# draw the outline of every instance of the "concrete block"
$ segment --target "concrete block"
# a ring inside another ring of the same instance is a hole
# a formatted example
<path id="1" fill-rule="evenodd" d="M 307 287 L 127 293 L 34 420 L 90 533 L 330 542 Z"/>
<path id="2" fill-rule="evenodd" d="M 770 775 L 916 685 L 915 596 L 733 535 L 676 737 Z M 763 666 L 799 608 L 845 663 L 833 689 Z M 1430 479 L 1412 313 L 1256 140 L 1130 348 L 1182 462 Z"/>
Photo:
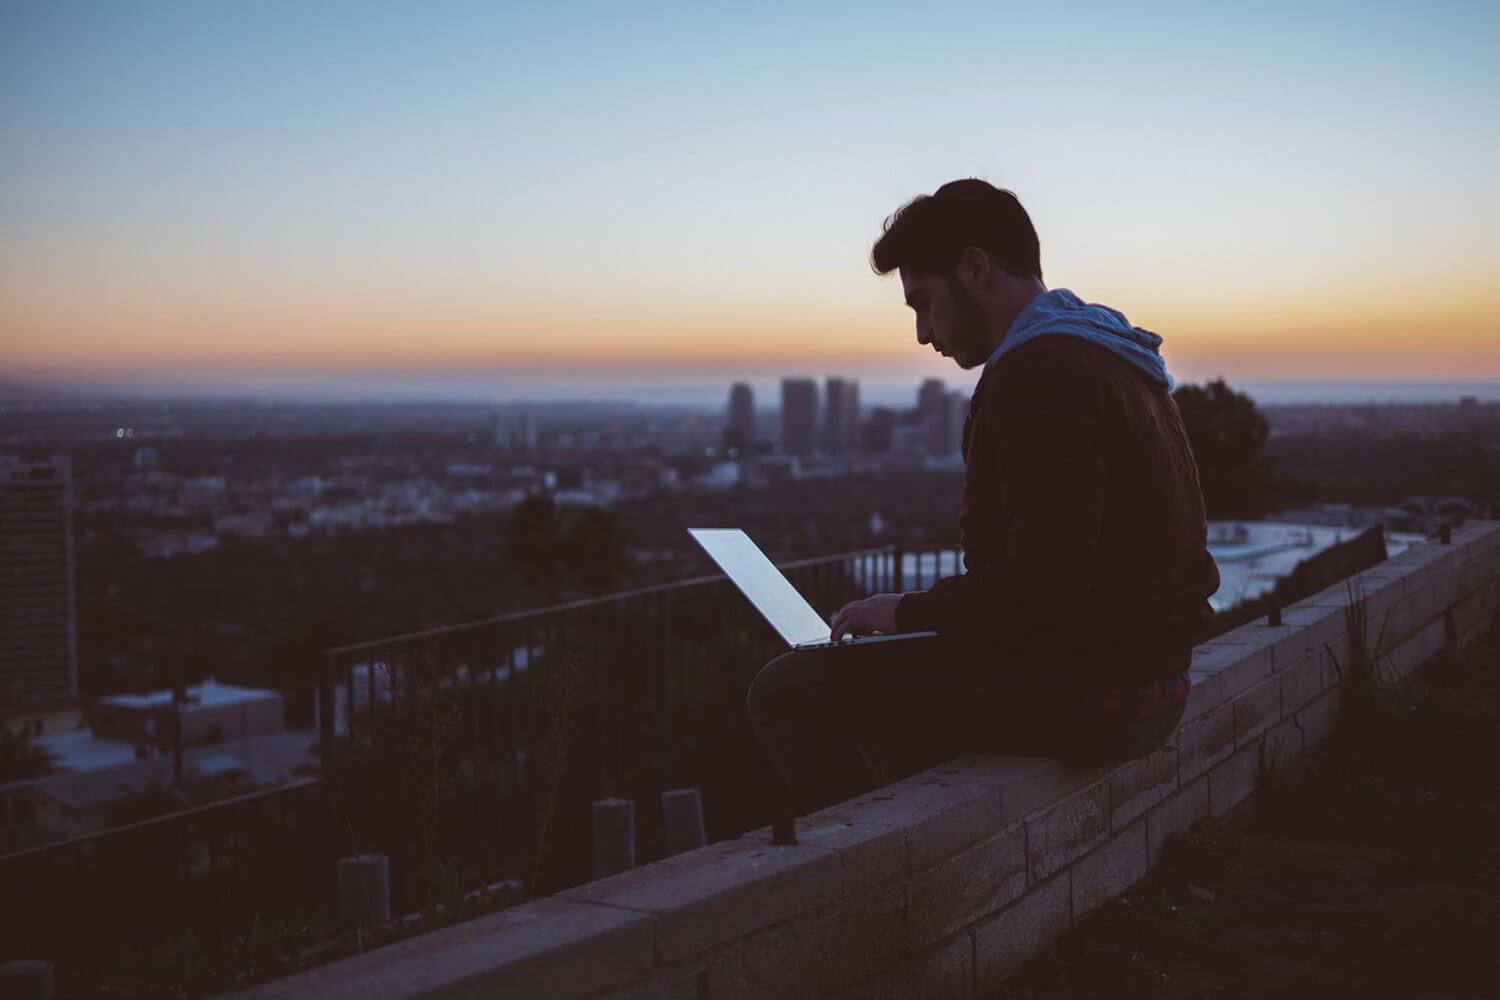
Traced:
<path id="1" fill-rule="evenodd" d="M 1285 714 L 1293 713 L 1322 693 L 1325 688 L 1325 664 L 1328 654 L 1323 649 L 1312 652 L 1299 664 L 1279 673 L 1276 678 L 1280 684 L 1281 711 Z"/>
<path id="2" fill-rule="evenodd" d="M 843 878 L 839 853 L 803 844 L 781 847 L 743 839 L 723 842 L 637 868 L 615 876 L 567 890 L 560 897 L 653 914 L 656 919 L 656 954 L 658 962 L 667 963 L 710 949 L 781 921 L 804 915 L 837 899 Z"/>
<path id="3" fill-rule="evenodd" d="M 1380 676 L 1388 680 L 1408 677 L 1446 646 L 1445 625 L 1440 618 L 1430 623 L 1391 650 L 1389 654 L 1380 658 Z"/>
<path id="4" fill-rule="evenodd" d="M 941 998 L 966 998 L 973 995 L 973 971 L 974 957 L 972 934 L 964 932 L 906 961 L 868 981 L 836 995 L 841 1000 L 937 1000 Z"/>
<path id="5" fill-rule="evenodd" d="M 716 949 L 701 960 L 707 987 L 706 996 L 719 1000 L 755 1000 L 773 996 L 781 1000 L 814 1000 L 818 996 L 819 942 L 819 921 L 810 916 L 782 923 Z"/>
<path id="6" fill-rule="evenodd" d="M 797 836 L 799 845 L 834 851 L 839 855 L 841 864 L 840 895 L 847 895 L 897 878 L 906 872 L 906 847 L 902 830 L 894 826 L 868 822 L 836 805 L 801 818 L 797 821 Z M 771 827 L 763 827 L 745 834 L 742 839 L 753 840 L 769 845 L 771 840 Z"/>
<path id="7" fill-rule="evenodd" d="M 1118 832 L 1142 815 L 1152 806 L 1169 796 L 1177 789 L 1179 752 L 1174 746 L 1156 751 L 1145 757 L 1119 765 L 1109 776 L 1111 817 L 1110 826 L 1112 832 Z"/>
<path id="8" fill-rule="evenodd" d="M 1420 574 L 1405 572 L 1395 569 L 1375 569 L 1357 575 L 1347 581 L 1346 605 L 1353 600 L 1363 600 L 1368 615 L 1372 618 L 1380 616 L 1401 600 L 1413 587 L 1422 586 L 1425 581 Z"/>
<path id="9" fill-rule="evenodd" d="M 1031 882 L 1042 882 L 1105 840 L 1109 835 L 1110 809 L 1108 780 L 1103 780 L 1093 786 L 1075 792 L 1061 803 L 1025 821 L 1027 844 L 1027 859 Z"/>
<path id="10" fill-rule="evenodd" d="M 1269 626 L 1261 619 L 1233 630 L 1221 639 L 1257 649 L 1265 648 L 1269 650 L 1270 670 L 1279 670 L 1296 662 L 1305 656 L 1310 646 L 1310 638 L 1307 630 L 1298 626 L 1284 614 L 1282 626 Z M 1259 669 L 1247 670 L 1245 682 L 1237 686 L 1242 689 L 1261 679 Z M 1316 615 L 1318 611 L 1310 610 L 1305 614 Z"/>
<path id="11" fill-rule="evenodd" d="M 1496 611 L 1500 611 L 1500 580 L 1491 580 L 1482 590 L 1484 613 L 1486 620 L 1492 618 Z"/>
<path id="12" fill-rule="evenodd" d="M 1295 718 L 1288 718 L 1267 732 L 1263 739 L 1263 757 L 1272 772 L 1267 779 L 1281 782 L 1294 782 L 1299 779 L 1305 748 L 1305 735 L 1299 727 Z"/>
<path id="13" fill-rule="evenodd" d="M 1190 674 L 1190 695 L 1177 731 L 1188 723 L 1193 721 L 1210 711 L 1226 703 L 1228 699 L 1217 685 L 1213 684 L 1213 677 Z M 1177 738 L 1174 732 L 1173 741 Z"/>
<path id="14" fill-rule="evenodd" d="M 920 949 L 955 932 L 1000 909 L 1022 895 L 1027 887 L 1027 834 L 1022 824 L 1018 823 L 989 839 L 911 877 L 907 918 L 908 945 L 914 949 Z"/>
<path id="15" fill-rule="evenodd" d="M 1451 608 L 1457 633 L 1461 638 L 1477 634 L 1489 625 L 1485 613 L 1485 598 L 1483 592 L 1479 590 L 1465 600 L 1457 603 Z"/>
<path id="16" fill-rule="evenodd" d="M 997 914 L 982 921 L 974 930 L 975 974 L 974 990 L 976 995 L 983 995 L 998 988 L 1005 979 L 1020 966 L 1049 946 L 1069 930 L 1072 924 L 1072 869 L 1068 869 L 1046 882 L 1031 888 L 1024 897 Z"/>
<path id="17" fill-rule="evenodd" d="M 1092 785 L 1112 772 L 1113 766 L 1086 768 L 1068 767 L 1056 759 L 1002 755 L 966 755 L 949 762 L 948 768 L 962 774 L 962 778 L 994 789 L 1000 794 L 1003 826 L 1050 807 L 1078 789 Z"/>
<path id="18" fill-rule="evenodd" d="M 1332 732 L 1338 721 L 1340 700 L 1343 692 L 1343 688 L 1335 688 L 1316 699 L 1304 707 L 1293 716 L 1303 734 L 1305 747 L 1311 749 L 1321 743 Z"/>
<path id="19" fill-rule="evenodd" d="M 1306 632 L 1309 647 L 1317 648 L 1343 635 L 1347 629 L 1343 606 L 1304 605 L 1300 601 L 1284 610 L 1282 619 L 1286 625 Z M 1284 669 L 1293 662 L 1284 656 L 1276 658 L 1275 669 Z"/>
<path id="20" fill-rule="evenodd" d="M 898 882 L 892 882 L 844 899 L 817 919 L 816 952 L 812 965 L 821 992 L 828 993 L 874 975 L 887 966 L 907 943 L 907 886 Z"/>
<path id="21" fill-rule="evenodd" d="M 1449 581 L 1453 583 L 1453 587 L 1442 587 L 1425 585 L 1407 598 L 1412 602 L 1414 620 L 1420 624 L 1424 624 L 1441 615 L 1462 597 L 1456 582 L 1450 576 Z"/>
<path id="22" fill-rule="evenodd" d="M 912 872 L 927 867 L 944 857 L 993 834 L 1003 826 L 1000 791 L 949 765 L 925 771 L 837 807 L 857 822 L 902 828 L 906 846 L 908 867 Z"/>
<path id="23" fill-rule="evenodd" d="M 1456 582 L 1456 593 L 1452 596 L 1457 600 L 1478 593 L 1483 586 L 1494 578 L 1494 570 L 1488 559 L 1480 556 L 1470 559 L 1457 569 L 1454 575 Z"/>
<path id="24" fill-rule="evenodd" d="M 1376 648 L 1377 642 L 1380 647 L 1388 650 L 1404 641 L 1417 631 L 1424 623 L 1420 620 L 1416 603 L 1408 598 L 1404 598 L 1377 615 L 1371 615 L 1369 622 L 1371 629 L 1371 648 Z"/>
<path id="25" fill-rule="evenodd" d="M 1193 651 L 1189 672 L 1196 688 L 1200 682 L 1217 687 L 1217 700 L 1226 700 L 1272 674 L 1274 642 L 1262 635 L 1247 640 L 1245 633 L 1249 627 L 1243 626 L 1222 638 L 1197 646 Z M 1278 633 L 1286 631 L 1284 626 L 1273 631 Z"/>
<path id="26" fill-rule="evenodd" d="M 647 915 L 551 897 L 411 938 L 236 994 L 237 1000 L 297 1000 L 309 996 L 327 1000 L 402 1000 L 414 996 L 440 1000 L 492 995 L 497 996 L 576 998 L 642 979 L 652 967 L 652 919 Z"/>
<path id="27" fill-rule="evenodd" d="M 1281 685 L 1279 676 L 1272 676 L 1237 696 L 1233 703 L 1233 709 L 1236 746 L 1243 746 L 1280 721 L 1281 711 L 1280 691 Z"/>
<path id="28" fill-rule="evenodd" d="M 1072 865 L 1073 920 L 1080 923 L 1106 901 L 1122 893 L 1144 877 L 1149 869 L 1149 855 L 1146 822 L 1142 819 Z"/>
<path id="29" fill-rule="evenodd" d="M 1351 589 L 1358 577 L 1338 581 L 1327 588 L 1297 602 L 1295 606 L 1300 607 L 1323 607 L 1343 609 L 1349 605 L 1351 598 Z"/>
<path id="30" fill-rule="evenodd" d="M 1347 636 L 1342 639 L 1328 645 L 1321 651 L 1320 664 L 1322 690 L 1327 691 L 1337 687 L 1343 680 L 1350 663 L 1351 653 L 1351 644 Z M 1290 713 L 1296 709 L 1284 702 L 1284 712 Z"/>
<path id="31" fill-rule="evenodd" d="M 592 996 L 588 1000 L 699 1000 L 708 995 L 708 974 L 699 961 L 692 961 L 654 970 L 640 979 Z"/>
<path id="32" fill-rule="evenodd" d="M 1186 831 L 1194 822 L 1210 813 L 1207 776 L 1205 775 L 1182 787 L 1175 793 L 1152 808 L 1146 816 L 1149 864 L 1154 865 L 1160 860 L 1163 843 L 1168 835 Z"/>
<path id="33" fill-rule="evenodd" d="M 1261 744 L 1257 741 L 1238 750 L 1208 771 L 1210 808 L 1213 816 L 1223 816 L 1247 800 L 1253 794 L 1260 771 Z"/>
<path id="34" fill-rule="evenodd" d="M 1185 785 L 1234 751 L 1234 717 L 1232 704 L 1225 704 L 1180 727 L 1174 739 L 1179 751 L 1179 785 Z"/>

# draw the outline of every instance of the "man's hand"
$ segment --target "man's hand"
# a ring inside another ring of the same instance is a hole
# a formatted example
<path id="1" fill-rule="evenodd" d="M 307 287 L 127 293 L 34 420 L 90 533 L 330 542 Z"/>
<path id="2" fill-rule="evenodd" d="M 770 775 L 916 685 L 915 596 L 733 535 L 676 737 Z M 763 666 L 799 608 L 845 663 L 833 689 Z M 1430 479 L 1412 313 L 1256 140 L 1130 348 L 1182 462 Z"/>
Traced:
<path id="1" fill-rule="evenodd" d="M 896 606 L 904 594 L 877 594 L 865 599 L 853 602 L 843 607 L 834 618 L 830 638 L 837 642 L 844 634 L 864 635 L 875 633 L 895 633 L 897 629 L 895 617 Z"/>

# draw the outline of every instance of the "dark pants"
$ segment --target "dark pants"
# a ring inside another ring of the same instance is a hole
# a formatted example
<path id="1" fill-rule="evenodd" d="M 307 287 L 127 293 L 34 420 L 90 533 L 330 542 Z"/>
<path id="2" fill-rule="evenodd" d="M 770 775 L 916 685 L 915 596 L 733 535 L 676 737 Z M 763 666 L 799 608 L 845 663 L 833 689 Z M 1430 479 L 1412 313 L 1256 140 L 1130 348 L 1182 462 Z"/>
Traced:
<path id="1" fill-rule="evenodd" d="M 1080 767 L 1129 760 L 1149 753 L 1164 744 L 1180 719 L 1180 710 L 1151 719 L 1093 718 L 1079 708 L 1076 696 L 1065 682 L 1046 672 L 1009 664 L 977 665 L 950 641 L 940 636 L 792 651 L 772 661 L 755 677 L 748 694 L 748 711 L 758 738 L 802 814 L 838 803 L 959 754 L 969 752 L 1055 757 Z"/>

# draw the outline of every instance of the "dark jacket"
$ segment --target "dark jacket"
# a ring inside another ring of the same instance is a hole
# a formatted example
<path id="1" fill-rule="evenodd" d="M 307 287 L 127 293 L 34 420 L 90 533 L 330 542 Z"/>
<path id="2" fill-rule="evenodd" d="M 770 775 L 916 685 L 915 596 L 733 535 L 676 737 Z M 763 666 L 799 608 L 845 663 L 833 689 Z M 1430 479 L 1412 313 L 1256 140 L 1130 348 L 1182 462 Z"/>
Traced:
<path id="1" fill-rule="evenodd" d="M 1022 661 L 1077 678 L 1143 682 L 1186 672 L 1194 637 L 1213 616 L 1207 599 L 1219 586 L 1218 570 L 1207 549 L 1205 512 L 1197 469 L 1178 409 L 1166 389 L 1105 348 L 1065 334 L 1034 339 L 998 360 L 977 385 L 964 430 L 966 477 L 959 518 L 966 573 L 940 580 L 929 591 L 905 595 L 895 615 L 901 631 L 934 630 L 962 638 L 980 668 Z"/>

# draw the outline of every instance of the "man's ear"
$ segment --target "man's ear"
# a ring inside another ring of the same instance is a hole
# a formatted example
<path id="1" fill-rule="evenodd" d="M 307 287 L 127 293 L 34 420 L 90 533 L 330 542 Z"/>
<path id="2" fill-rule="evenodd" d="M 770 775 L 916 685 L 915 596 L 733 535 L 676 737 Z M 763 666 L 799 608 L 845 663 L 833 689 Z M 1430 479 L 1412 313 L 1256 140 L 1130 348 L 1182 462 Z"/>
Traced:
<path id="1" fill-rule="evenodd" d="M 959 262 L 958 269 L 959 280 L 972 292 L 985 288 L 990 284 L 993 273 L 993 264 L 985 251 L 977 247 L 969 247 L 964 250 Z"/>

